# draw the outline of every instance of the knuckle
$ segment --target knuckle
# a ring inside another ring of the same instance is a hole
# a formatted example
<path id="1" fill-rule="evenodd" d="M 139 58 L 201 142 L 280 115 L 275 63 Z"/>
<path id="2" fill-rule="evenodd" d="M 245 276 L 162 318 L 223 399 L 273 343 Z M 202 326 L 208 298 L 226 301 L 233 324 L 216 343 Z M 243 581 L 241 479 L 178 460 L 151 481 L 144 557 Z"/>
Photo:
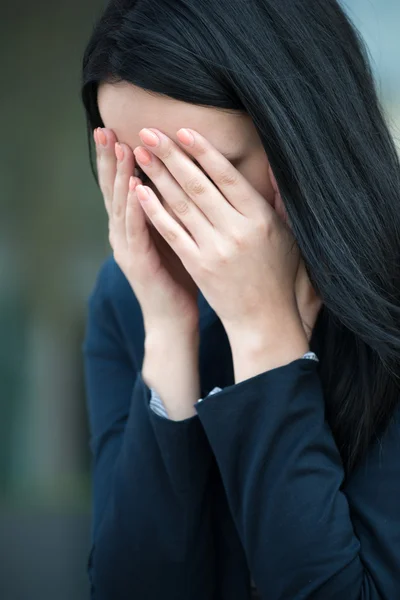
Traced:
<path id="1" fill-rule="evenodd" d="M 217 177 L 217 181 L 223 186 L 225 187 L 229 187 L 234 186 L 238 184 L 238 178 L 237 174 L 233 171 L 229 169 L 224 169 L 226 170 L 221 171 Z"/>
<path id="2" fill-rule="evenodd" d="M 216 261 L 218 265 L 223 266 L 227 265 L 230 261 L 232 256 L 232 252 L 230 248 L 226 245 L 222 245 L 217 248 L 216 255 Z"/>
<path id="3" fill-rule="evenodd" d="M 114 201 L 113 204 L 113 216 L 116 218 L 120 218 L 123 214 L 123 206 L 121 202 Z"/>
<path id="4" fill-rule="evenodd" d="M 231 241 L 236 249 L 244 249 L 248 247 L 248 237 L 242 232 L 237 231 L 233 231 L 231 234 Z"/>
<path id="5" fill-rule="evenodd" d="M 193 177 L 189 179 L 184 183 L 184 188 L 185 192 L 189 195 L 193 195 L 198 196 L 203 194 L 206 192 L 206 188 L 199 178 L 195 177 Z"/>
<path id="6" fill-rule="evenodd" d="M 196 160 L 199 156 L 200 158 L 205 155 L 206 155 L 209 150 L 198 142 L 197 142 L 192 150 L 193 150 L 193 154 L 196 158 Z"/>
<path id="7" fill-rule="evenodd" d="M 170 229 L 167 229 L 164 234 L 164 236 L 167 242 L 172 244 L 176 241 L 177 237 L 176 233 Z"/>
<path id="8" fill-rule="evenodd" d="M 175 212 L 180 215 L 185 215 L 188 213 L 189 209 L 189 204 L 187 201 L 183 200 L 175 204 L 174 207 L 173 206 Z"/>
<path id="9" fill-rule="evenodd" d="M 171 156 L 174 150 L 171 144 L 167 144 L 163 150 L 162 155 L 162 159 L 168 160 Z"/>

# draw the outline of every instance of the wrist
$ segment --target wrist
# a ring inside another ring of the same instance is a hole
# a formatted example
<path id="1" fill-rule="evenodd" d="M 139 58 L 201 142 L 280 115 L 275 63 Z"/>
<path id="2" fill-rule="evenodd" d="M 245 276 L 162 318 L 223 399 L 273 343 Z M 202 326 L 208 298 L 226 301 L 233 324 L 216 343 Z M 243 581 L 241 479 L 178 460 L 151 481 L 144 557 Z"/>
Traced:
<path id="1" fill-rule="evenodd" d="M 196 340 L 196 338 L 199 334 L 199 319 L 182 320 L 174 321 L 170 319 L 163 321 L 156 321 L 147 319 L 143 316 L 145 336 L 145 340 L 153 340 L 161 341 L 165 340 L 169 341 L 176 338 L 182 341 L 187 342 L 191 340 Z"/>
<path id="2" fill-rule="evenodd" d="M 274 323 L 261 323 L 257 326 L 250 326 L 227 332 L 228 337 L 231 347 L 235 377 L 235 384 L 267 371 L 287 364 L 301 357 L 310 350 L 307 336 L 301 323 L 296 319 L 290 319 L 278 320 Z"/>
<path id="3" fill-rule="evenodd" d="M 142 377 L 147 386 L 154 389 L 161 398 L 170 419 L 181 420 L 188 418 L 196 414 L 194 405 L 200 397 L 199 354 L 200 335 L 198 331 L 177 335 L 176 330 L 172 333 L 165 331 L 153 331 L 146 334 L 144 358 L 142 369 Z"/>
<path id="4" fill-rule="evenodd" d="M 183 328 L 180 330 L 172 326 L 167 327 L 149 328 L 145 328 L 145 338 L 144 342 L 145 354 L 150 353 L 162 353 L 167 351 L 170 356 L 172 351 L 182 353 L 186 352 L 193 353 L 198 353 L 200 342 L 200 334 L 198 328 Z"/>

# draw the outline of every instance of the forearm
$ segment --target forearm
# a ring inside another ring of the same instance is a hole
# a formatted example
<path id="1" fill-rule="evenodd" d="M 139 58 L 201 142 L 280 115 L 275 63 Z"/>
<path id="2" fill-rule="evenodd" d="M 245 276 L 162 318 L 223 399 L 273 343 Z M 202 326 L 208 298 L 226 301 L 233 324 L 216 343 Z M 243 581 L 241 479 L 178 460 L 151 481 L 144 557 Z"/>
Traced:
<path id="1" fill-rule="evenodd" d="M 365 596 L 360 594 L 363 572 L 359 555 L 360 545 L 354 533 L 346 497 L 340 490 L 343 479 L 343 471 L 339 454 L 330 431 L 325 422 L 322 391 L 315 361 L 295 360 L 287 365 L 269 370 L 225 389 L 214 398 L 207 398 L 197 406 L 199 416 L 217 461 L 232 514 L 246 553 L 250 569 L 262 598 L 321 599 L 345 598 L 351 600 L 364 598 L 377 599 L 373 583 L 365 578 Z"/>
<path id="2" fill-rule="evenodd" d="M 115 437 L 107 432 L 95 455 L 96 502 L 100 500 L 99 493 L 105 497 L 94 534 L 90 575 L 98 600 L 125 600 L 129 597 L 144 599 L 173 598 L 177 600 L 202 600 L 213 597 L 214 579 L 214 553 L 212 536 L 211 497 L 208 488 L 212 455 L 199 419 L 188 419 L 180 422 L 159 418 L 149 407 L 149 396 L 147 388 L 139 375 L 134 386 L 129 416 L 124 426 L 120 449 L 115 458 L 113 448 Z M 118 385 L 114 379 L 110 388 L 114 394 Z M 108 395 L 112 405 L 114 398 L 112 393 Z"/>
<path id="3" fill-rule="evenodd" d="M 193 417 L 196 413 L 194 405 L 200 397 L 200 382 L 198 361 L 199 357 L 199 335 L 198 331 L 178 335 L 172 331 L 169 333 L 158 331 L 146 333 L 145 344 L 145 351 L 142 372 L 142 376 L 145 383 L 156 391 L 162 400 L 170 419 L 178 421 Z"/>

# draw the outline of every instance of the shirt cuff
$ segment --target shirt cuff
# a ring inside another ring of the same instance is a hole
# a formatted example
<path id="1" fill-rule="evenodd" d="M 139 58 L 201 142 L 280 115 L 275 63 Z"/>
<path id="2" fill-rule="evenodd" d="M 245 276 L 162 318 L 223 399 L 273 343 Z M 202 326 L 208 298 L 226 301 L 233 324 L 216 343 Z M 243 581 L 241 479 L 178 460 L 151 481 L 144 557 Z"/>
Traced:
<path id="1" fill-rule="evenodd" d="M 150 387 L 151 395 L 149 403 L 151 410 L 159 416 L 164 418 L 169 419 L 168 413 L 162 400 L 155 390 Z M 319 362 L 318 358 L 314 352 L 309 351 L 304 354 L 302 358 L 313 360 Z M 206 397 L 210 396 L 223 390 L 219 387 L 214 387 L 209 393 Z M 200 398 L 196 404 L 202 402 L 205 398 Z"/>
<path id="2" fill-rule="evenodd" d="M 150 402 L 149 400 L 150 407 L 153 411 L 155 413 L 159 416 L 164 418 L 169 419 L 167 411 L 163 402 L 160 397 L 154 389 L 150 388 L 151 393 Z M 223 390 L 221 389 L 223 388 L 215 387 L 206 397 Z M 199 399 L 198 403 L 199 402 L 204 399 Z"/>

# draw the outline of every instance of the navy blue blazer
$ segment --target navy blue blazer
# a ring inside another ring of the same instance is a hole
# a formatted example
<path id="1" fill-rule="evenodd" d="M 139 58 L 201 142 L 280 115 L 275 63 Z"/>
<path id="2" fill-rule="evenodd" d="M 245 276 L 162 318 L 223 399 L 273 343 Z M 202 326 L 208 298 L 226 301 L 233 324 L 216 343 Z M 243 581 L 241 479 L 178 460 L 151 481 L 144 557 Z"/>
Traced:
<path id="1" fill-rule="evenodd" d="M 231 350 L 223 326 L 203 296 L 199 295 L 201 341 L 200 350 L 201 402 L 194 417 L 178 422 L 159 417 L 148 407 L 151 393 L 141 376 L 144 347 L 144 333 L 141 309 L 124 275 L 111 257 L 103 264 L 88 303 L 87 329 L 83 346 L 93 462 L 93 511 L 92 544 L 88 567 L 93 600 L 250 600 L 250 576 L 254 579 L 262 600 L 400 600 L 400 438 L 399 409 L 380 444 L 372 445 L 366 457 L 346 481 L 340 457 L 324 413 L 324 402 L 317 362 L 302 358 L 234 385 Z M 216 385 L 224 389 L 217 394 L 205 397 Z M 318 353 L 318 341 L 313 338 L 310 348 Z"/>

